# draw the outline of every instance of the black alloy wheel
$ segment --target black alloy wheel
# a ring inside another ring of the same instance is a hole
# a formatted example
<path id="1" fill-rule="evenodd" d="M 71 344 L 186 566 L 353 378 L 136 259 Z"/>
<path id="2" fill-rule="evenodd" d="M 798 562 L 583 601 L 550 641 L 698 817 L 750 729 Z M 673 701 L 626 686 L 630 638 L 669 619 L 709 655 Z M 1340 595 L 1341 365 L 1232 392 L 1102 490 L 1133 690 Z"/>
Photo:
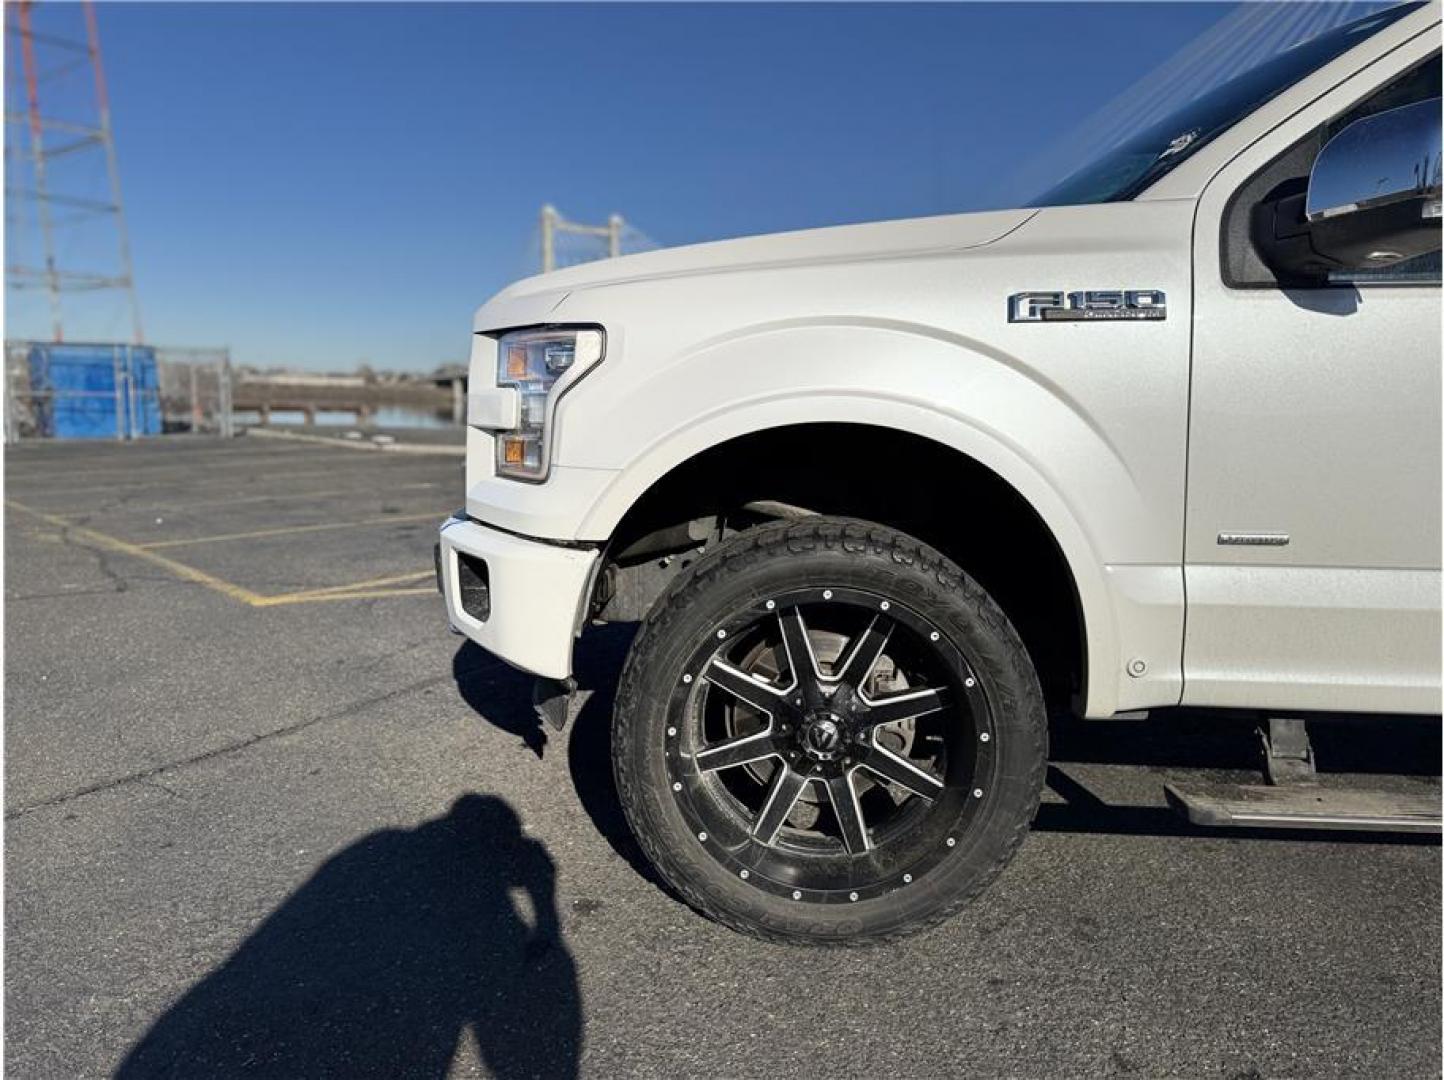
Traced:
<path id="1" fill-rule="evenodd" d="M 955 647 L 915 613 L 878 595 L 849 589 L 815 588 L 780 594 L 740 614 L 700 650 L 672 703 L 667 758 L 678 807 L 719 861 L 758 888 L 812 903 L 853 903 L 906 884 L 935 864 L 963 831 L 986 787 L 992 764 L 988 703 Z M 825 628 L 816 647 L 810 626 Z M 901 674 L 900 660 L 914 673 L 911 681 Z M 825 648 L 841 638 L 841 650 Z M 906 689 L 888 688 L 901 679 Z"/>
<path id="2" fill-rule="evenodd" d="M 738 536 L 705 557 L 659 601 L 634 643 L 618 696 L 613 755 L 624 806 L 641 844 L 669 882 L 695 906 L 737 928 L 770 937 L 811 942 L 883 939 L 939 921 L 987 883 L 1020 843 L 1041 788 L 1045 730 L 1037 681 L 1013 629 L 983 591 L 937 553 L 889 529 L 819 517 L 803 524 L 769 526 Z"/>

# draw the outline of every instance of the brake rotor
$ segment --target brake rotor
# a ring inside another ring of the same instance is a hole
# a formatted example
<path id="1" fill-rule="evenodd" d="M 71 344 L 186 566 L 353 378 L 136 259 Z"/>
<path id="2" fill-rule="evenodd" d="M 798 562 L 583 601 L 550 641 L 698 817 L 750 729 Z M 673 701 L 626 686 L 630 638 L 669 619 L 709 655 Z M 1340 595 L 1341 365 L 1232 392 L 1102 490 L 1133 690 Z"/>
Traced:
<path id="1" fill-rule="evenodd" d="M 910 683 L 885 651 L 879 658 L 865 686 L 865 692 L 871 699 L 902 692 L 910 688 Z M 832 672 L 853 640 L 847 635 L 819 629 L 811 632 L 811 642 L 815 658 L 824 671 Z M 742 657 L 741 670 L 770 682 L 778 681 L 782 673 L 778 651 L 770 645 L 758 642 Z M 811 829 L 815 827 L 827 797 L 810 783 L 798 799 L 787 822 L 792 828 Z M 908 720 L 878 731 L 877 740 L 880 745 L 902 756 L 911 755 L 915 734 L 915 721 Z M 750 777 L 765 787 L 770 783 L 773 764 L 765 761 L 743 766 Z M 741 734 L 738 714 L 734 706 L 728 709 L 725 722 L 729 737 Z M 877 784 L 868 776 L 860 775 L 858 779 L 859 797 L 871 787 L 887 787 Z"/>

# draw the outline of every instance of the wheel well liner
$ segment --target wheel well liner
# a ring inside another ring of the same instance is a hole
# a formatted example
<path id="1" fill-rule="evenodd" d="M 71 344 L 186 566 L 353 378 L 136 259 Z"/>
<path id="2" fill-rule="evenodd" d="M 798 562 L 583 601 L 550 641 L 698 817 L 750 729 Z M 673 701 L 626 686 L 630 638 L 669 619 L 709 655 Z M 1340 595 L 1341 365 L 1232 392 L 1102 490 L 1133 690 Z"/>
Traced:
<path id="1" fill-rule="evenodd" d="M 761 430 L 717 444 L 680 463 L 650 486 L 621 519 L 606 545 L 601 585 L 592 609 L 605 618 L 639 618 L 672 577 L 692 561 L 707 544 L 783 513 L 825 513 L 861 518 L 896 528 L 939 549 L 977 580 L 1008 614 L 1033 659 L 1051 707 L 1082 701 L 1087 668 L 1083 610 L 1073 573 L 1051 531 L 1026 499 L 996 473 L 952 447 L 904 431 L 865 424 L 813 423 Z"/>

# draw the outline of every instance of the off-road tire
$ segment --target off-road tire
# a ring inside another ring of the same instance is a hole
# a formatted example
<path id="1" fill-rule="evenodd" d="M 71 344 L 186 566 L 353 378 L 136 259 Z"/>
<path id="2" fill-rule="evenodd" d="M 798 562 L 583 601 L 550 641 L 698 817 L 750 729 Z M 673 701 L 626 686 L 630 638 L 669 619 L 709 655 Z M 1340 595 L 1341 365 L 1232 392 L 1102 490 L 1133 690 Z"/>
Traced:
<path id="1" fill-rule="evenodd" d="M 797 522 L 763 525 L 730 538 L 686 570 L 654 604 L 631 645 L 615 700 L 612 752 L 616 784 L 626 817 L 643 851 L 667 883 L 696 910 L 738 931 L 776 942 L 849 945 L 890 941 L 946 921 L 979 894 L 1008 863 L 1022 842 L 1038 806 L 1047 757 L 1047 722 L 1039 681 L 1024 646 L 1004 613 L 978 583 L 936 550 L 888 527 L 846 518 L 814 517 Z M 993 766 L 990 790 L 968 829 L 928 872 L 894 891 L 850 904 L 802 904 L 755 887 L 721 865 L 698 840 L 675 801 L 664 756 L 669 708 L 694 644 L 711 636 L 729 613 L 779 591 L 826 583 L 885 597 L 909 606 L 949 638 L 976 677 L 992 711 Z"/>

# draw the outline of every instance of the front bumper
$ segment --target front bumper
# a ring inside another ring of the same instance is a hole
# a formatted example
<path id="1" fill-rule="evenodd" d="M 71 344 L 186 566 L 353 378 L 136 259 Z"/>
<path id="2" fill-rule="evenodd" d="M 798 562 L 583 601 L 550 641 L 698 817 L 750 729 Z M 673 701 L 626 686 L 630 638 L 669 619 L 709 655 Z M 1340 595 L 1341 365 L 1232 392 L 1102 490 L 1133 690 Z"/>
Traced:
<path id="1" fill-rule="evenodd" d="M 480 646 L 514 666 L 546 678 L 564 679 L 571 675 L 572 646 L 581 624 L 589 583 L 600 553 L 594 549 L 567 547 L 528 539 L 488 527 L 472 519 L 453 516 L 441 525 L 438 551 L 440 584 L 451 625 Z"/>

